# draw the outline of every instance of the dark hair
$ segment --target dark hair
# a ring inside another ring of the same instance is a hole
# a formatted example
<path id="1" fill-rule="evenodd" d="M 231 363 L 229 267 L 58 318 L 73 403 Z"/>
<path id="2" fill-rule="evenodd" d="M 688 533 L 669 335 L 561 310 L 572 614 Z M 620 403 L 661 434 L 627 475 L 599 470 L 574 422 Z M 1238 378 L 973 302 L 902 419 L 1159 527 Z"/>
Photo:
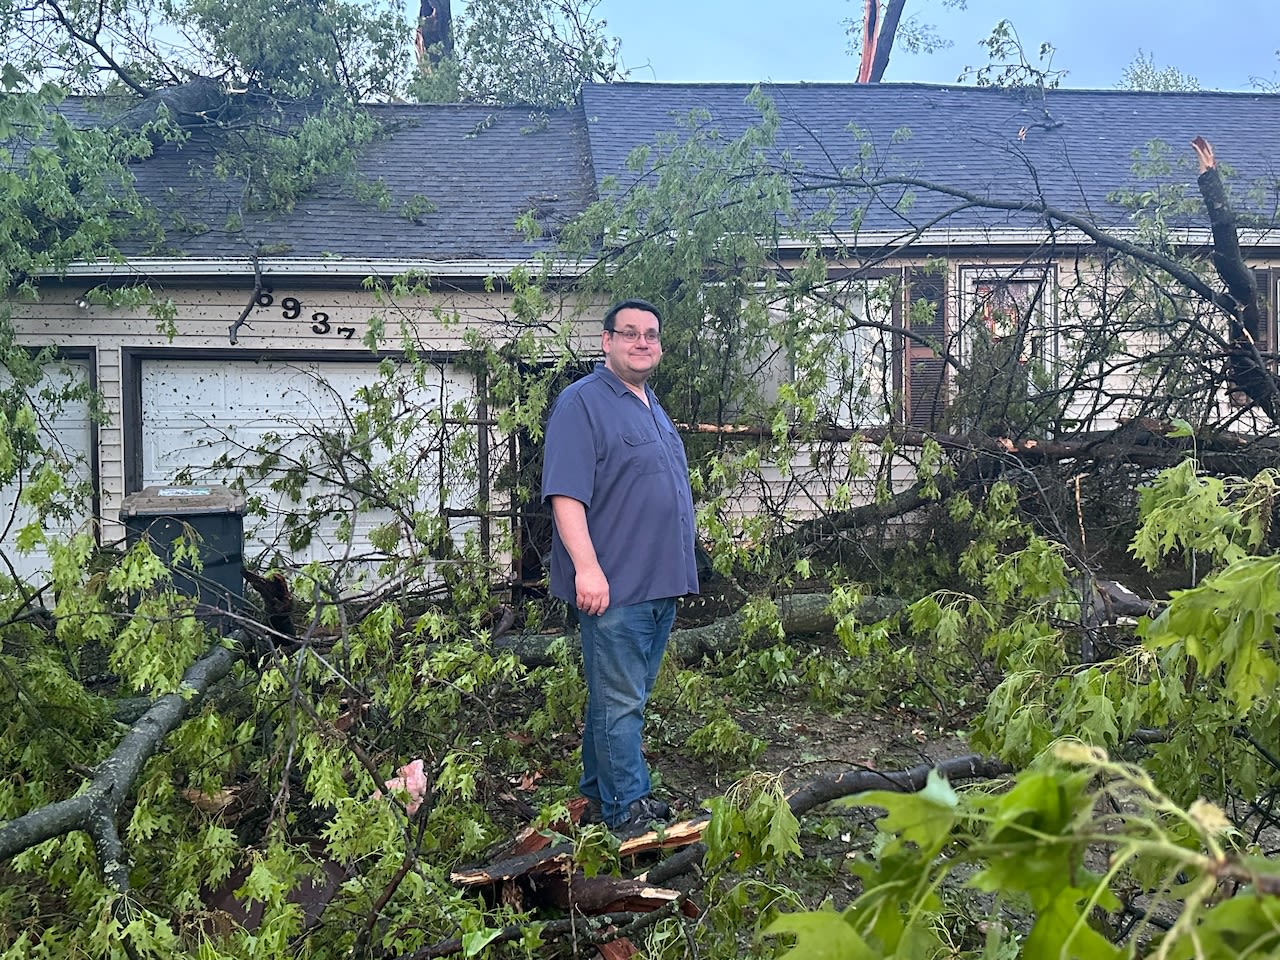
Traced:
<path id="1" fill-rule="evenodd" d="M 652 313 L 658 321 L 659 328 L 661 328 L 662 319 L 660 311 L 654 304 L 642 299 L 634 298 L 621 301 L 612 306 L 604 316 L 603 321 L 603 328 L 607 331 L 613 332 L 617 314 L 624 309 L 636 309 Z"/>

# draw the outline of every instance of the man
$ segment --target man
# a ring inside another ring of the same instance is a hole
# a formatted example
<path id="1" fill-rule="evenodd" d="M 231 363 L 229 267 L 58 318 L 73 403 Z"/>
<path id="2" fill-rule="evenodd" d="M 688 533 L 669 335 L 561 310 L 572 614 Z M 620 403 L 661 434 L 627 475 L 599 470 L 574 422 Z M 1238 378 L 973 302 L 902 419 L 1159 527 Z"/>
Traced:
<path id="1" fill-rule="evenodd" d="M 674 618 L 676 597 L 698 591 L 694 549 L 694 515 L 685 450 L 673 424 L 646 383 L 661 360 L 660 311 L 647 301 L 633 299 L 620 302 L 605 314 L 601 339 L 604 362 L 559 394 L 547 423 L 542 497 L 550 502 L 554 519 L 550 576 L 552 594 L 577 608 L 588 694 L 582 746 L 583 775 L 578 788 L 588 801 L 587 821 L 599 818 L 613 830 L 670 818 L 670 807 L 651 796 L 650 775 L 642 753 L 643 711 L 656 679 Z"/>

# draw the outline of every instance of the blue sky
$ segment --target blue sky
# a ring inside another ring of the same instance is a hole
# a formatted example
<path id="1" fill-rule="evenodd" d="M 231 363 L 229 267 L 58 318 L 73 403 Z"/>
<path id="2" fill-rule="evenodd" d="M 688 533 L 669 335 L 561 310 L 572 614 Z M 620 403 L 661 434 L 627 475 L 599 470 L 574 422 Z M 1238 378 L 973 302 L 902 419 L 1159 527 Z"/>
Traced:
<path id="1" fill-rule="evenodd" d="M 940 0 L 908 0 L 906 12 L 935 25 L 955 42 L 951 49 L 918 57 L 895 51 L 884 80 L 953 83 L 966 65 L 983 65 L 987 59 L 979 43 L 1002 17 L 1012 21 L 1027 50 L 1034 52 L 1045 40 L 1055 45 L 1054 68 L 1068 71 L 1064 86 L 1112 89 L 1120 84 L 1123 69 L 1142 49 L 1160 65 L 1172 65 L 1196 77 L 1206 89 L 1249 90 L 1252 76 L 1276 81 L 1280 67 L 1280 1 L 1271 0 L 968 0 L 965 11 L 946 8 Z M 841 21 L 861 17 L 861 0 L 642 0 L 601 0 L 595 12 L 622 41 L 622 54 L 633 80 L 668 82 L 759 81 L 847 81 L 857 73 Z"/>

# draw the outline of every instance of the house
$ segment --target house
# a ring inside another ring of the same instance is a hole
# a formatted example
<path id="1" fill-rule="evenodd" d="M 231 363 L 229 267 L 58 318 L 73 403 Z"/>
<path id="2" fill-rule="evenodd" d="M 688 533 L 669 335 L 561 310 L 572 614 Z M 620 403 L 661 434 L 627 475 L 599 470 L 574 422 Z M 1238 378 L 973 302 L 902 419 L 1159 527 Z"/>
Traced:
<path id="1" fill-rule="evenodd" d="M 85 406 L 64 410 L 54 428 L 68 462 L 90 473 L 99 496 L 90 511 L 103 519 L 106 540 L 120 538 L 114 522 L 125 496 L 154 484 L 211 481 L 214 460 L 251 448 L 264 437 L 297 435 L 302 458 L 319 428 L 354 416 L 356 389 L 376 380 L 381 360 L 400 355 L 400 322 L 409 325 L 417 351 L 434 365 L 435 381 L 407 385 L 418 394 L 430 391 L 458 423 L 422 425 L 414 447 L 426 470 L 444 432 L 471 430 L 481 478 L 502 465 L 488 463 L 487 434 L 473 422 L 485 419 L 476 371 L 456 364 L 466 326 L 502 327 L 512 321 L 509 295 L 487 289 L 489 279 L 507 275 L 540 248 L 517 231 L 516 219 L 535 205 L 549 221 L 573 216 L 590 200 L 594 187 L 580 119 L 574 113 L 459 106 L 425 108 L 381 105 L 371 111 L 393 133 L 362 157 L 361 175 L 385 184 L 391 203 L 380 205 L 329 184 L 284 213 L 264 214 L 245 207 L 243 185 L 209 176 L 214 145 L 198 131 L 186 144 L 165 146 L 135 168 L 139 190 L 158 205 L 167 230 L 162 249 L 127 249 L 124 263 L 82 263 L 42 284 L 40 302 L 12 304 L 21 339 L 34 347 L 56 343 L 72 375 L 87 379 L 105 398 L 106 421 L 94 422 Z M 322 525 L 309 545 L 289 544 L 276 521 L 250 521 L 259 554 L 331 561 L 343 551 Z M 95 301 L 94 290 L 145 283 L 174 315 L 170 323 L 145 308 L 117 309 Z M 391 280 L 412 272 L 429 278 L 430 294 L 398 296 Z M 474 515 L 486 484 L 477 481 L 475 495 L 440 507 Z M 386 348 L 371 351 L 367 343 L 372 323 L 387 323 Z M 15 559 L 32 571 L 45 563 L 39 553 Z M 452 517 L 455 526 L 473 525 L 488 518 Z M 378 523 L 360 513 L 355 523 Z M 371 277 L 386 288 L 368 289 Z"/>
<path id="2" fill-rule="evenodd" d="M 91 472 L 107 538 L 124 496 L 147 485 L 225 477 L 260 439 L 298 437 L 290 449 L 304 467 L 319 425 L 354 421 L 383 360 L 398 364 L 406 348 L 430 360 L 434 374 L 397 387 L 400 401 L 436 411 L 378 454 L 389 475 L 448 469 L 432 452 L 464 436 L 465 466 L 431 505 L 459 541 L 468 531 L 485 545 L 520 526 L 520 505 L 503 501 L 492 486 L 497 473 L 526 454 L 498 429 L 468 330 L 515 336 L 528 322 L 502 278 L 552 247 L 554 233 L 596 199 L 657 176 L 664 147 L 639 166 L 627 160 L 638 145 L 681 142 L 693 129 L 715 127 L 727 141 L 761 118 L 746 84 L 674 85 L 587 85 L 574 109 L 547 111 L 511 107 L 378 105 L 369 108 L 389 132 L 362 153 L 360 174 L 387 187 L 381 207 L 342 183 L 323 183 L 284 213 L 245 209 L 243 183 L 210 176 L 211 144 L 200 132 L 136 165 L 139 188 L 160 210 L 166 229 L 163 245 L 128 249 L 123 263 L 81 263 L 42 284 L 40 302 L 12 304 L 20 340 L 34 347 L 55 344 L 69 363 L 62 374 L 88 379 L 105 398 L 105 421 L 94 422 L 87 409 L 64 410 L 54 428 L 71 461 Z M 980 350 L 1011 350 L 1024 401 L 1046 394 L 1030 371 L 1055 383 L 1093 364 L 1081 331 L 1128 316 L 1124 291 L 1151 278 L 1112 270 L 1112 258 L 1080 224 L 1135 241 L 1167 228 L 1168 249 L 1207 250 L 1210 239 L 1188 140 L 1201 135 L 1214 145 L 1240 208 L 1258 215 L 1241 232 L 1264 306 L 1257 346 L 1269 358 L 1275 336 L 1280 237 L 1269 226 L 1280 199 L 1280 96 L 1255 94 L 997 89 L 909 84 L 768 86 L 779 126 L 768 157 L 786 171 L 799 212 L 823 212 L 823 231 L 792 240 L 781 230 L 776 260 L 783 268 L 820 242 L 839 301 L 859 322 L 832 328 L 830 376 L 860 379 L 860 386 L 816 391 L 832 425 L 845 428 L 936 427 L 962 391 L 954 370 L 973 366 Z M 1162 374 L 1144 360 L 1166 348 L 1141 338 L 1161 324 L 1144 315 L 1114 338 L 1136 341 L 1130 358 L 1087 379 L 1053 412 L 1057 420 L 1100 429 L 1139 409 Z M 308 543 L 271 520 L 274 492 L 265 477 L 250 484 L 264 518 L 251 527 L 259 556 L 328 561 L 352 549 L 321 523 Z M 144 282 L 172 307 L 171 319 L 101 302 L 94 290 Z M 366 547 L 384 521 L 339 496 Z M 820 509 L 830 485 L 784 494 L 800 511 Z M 786 353 L 774 353 L 764 379 L 785 382 L 791 373 Z M 544 232 L 529 241 L 515 223 L 532 211 Z M 764 501 L 780 475 L 767 480 L 742 510 Z M 393 283 L 405 273 L 422 278 L 420 289 Z M 891 470 L 895 483 L 911 475 L 906 460 Z M 1171 317 L 1196 308 L 1169 300 Z M 563 280 L 571 285 L 578 266 L 565 265 Z"/>

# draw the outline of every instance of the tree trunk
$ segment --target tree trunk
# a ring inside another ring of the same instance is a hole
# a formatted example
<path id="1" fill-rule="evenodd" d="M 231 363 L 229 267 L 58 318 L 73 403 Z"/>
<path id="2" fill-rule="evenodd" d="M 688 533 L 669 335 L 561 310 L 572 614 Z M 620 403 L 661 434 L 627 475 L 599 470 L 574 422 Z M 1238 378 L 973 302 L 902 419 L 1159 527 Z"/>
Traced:
<path id="1" fill-rule="evenodd" d="M 906 770 L 884 772 L 858 767 L 815 779 L 796 788 L 788 796 L 789 808 L 798 818 L 821 804 L 874 789 L 907 792 L 923 790 L 930 772 L 934 770 L 950 781 L 996 778 L 1010 772 L 1011 767 L 998 760 L 968 754 L 933 764 L 922 764 Z M 705 816 L 668 825 L 662 832 L 653 831 L 621 841 L 619 853 L 624 857 L 644 851 L 680 847 L 685 848 L 633 880 L 607 881 L 592 887 L 589 898 L 572 898 L 581 905 L 594 901 L 601 910 L 615 910 L 627 897 L 642 890 L 650 893 L 641 906 L 632 903 L 627 909 L 654 909 L 673 899 L 660 885 L 682 874 L 701 861 L 707 847 L 698 840 L 710 819 Z M 572 865 L 573 843 L 561 843 L 538 851 L 476 867 L 457 870 L 450 875 L 453 883 L 466 888 L 491 887 L 529 877 L 540 878 L 535 886 L 546 883 L 550 876 L 564 876 Z"/>
<path id="2" fill-rule="evenodd" d="M 949 781 L 972 779 L 990 779 L 1010 773 L 1011 768 L 1003 762 L 977 755 L 967 755 L 942 761 L 936 764 L 922 764 L 904 771 L 885 772 L 856 768 L 819 778 L 800 786 L 789 794 L 788 801 L 793 814 L 799 817 L 823 803 L 875 789 L 908 792 L 924 789 L 930 770 L 936 770 Z M 705 844 L 698 843 L 688 847 L 649 870 L 643 877 L 650 883 L 662 884 L 684 873 L 700 861 L 706 850 Z"/>
<path id="3" fill-rule="evenodd" d="M 857 83 L 869 83 L 871 77 L 879 32 L 878 20 L 879 8 L 879 0 L 864 0 L 864 10 L 862 44 Z"/>
<path id="4" fill-rule="evenodd" d="M 215 122 L 229 112 L 232 101 L 219 81 L 206 77 L 195 77 L 185 82 L 153 92 L 119 117 L 114 125 L 119 128 L 135 131 L 156 123 L 163 117 L 184 130 L 194 129 Z M 156 130 L 149 130 L 147 137 L 156 147 L 164 142 L 164 136 Z"/>
<path id="5" fill-rule="evenodd" d="M 1231 317 L 1231 347 L 1229 355 L 1232 379 L 1236 387 L 1242 391 L 1274 421 L 1280 420 L 1276 381 L 1267 369 L 1257 347 L 1261 334 L 1262 318 L 1252 271 L 1245 262 L 1239 244 L 1236 219 L 1219 172 L 1212 147 L 1203 137 L 1196 136 L 1191 142 L 1200 163 L 1198 182 L 1210 222 L 1213 239 L 1212 261 L 1234 305 Z"/>
<path id="6" fill-rule="evenodd" d="M 419 62 L 429 73 L 439 66 L 442 59 L 452 56 L 453 48 L 452 23 L 450 0 L 422 0 L 419 12 L 418 27 L 415 34 L 415 47 Z"/>
<path id="7" fill-rule="evenodd" d="M 684 663 L 695 663 L 706 657 L 733 650 L 741 639 L 746 617 L 739 611 L 707 625 L 673 630 L 667 648 Z M 779 614 L 784 632 L 789 636 L 829 633 L 834 629 L 835 620 L 828 610 L 831 600 L 830 593 L 789 595 L 778 601 Z M 548 666 L 552 664 L 549 648 L 564 637 L 560 635 L 522 635 L 506 634 L 495 641 L 495 648 L 512 651 L 528 667 Z M 902 601 L 887 597 L 868 597 L 863 600 L 856 613 L 860 622 L 872 623 L 895 613 L 903 607 Z"/>
<path id="8" fill-rule="evenodd" d="M 896 34 L 906 0 L 889 0 L 876 42 L 874 56 L 869 79 L 870 83 L 880 83 L 885 73 L 896 37 Z"/>

